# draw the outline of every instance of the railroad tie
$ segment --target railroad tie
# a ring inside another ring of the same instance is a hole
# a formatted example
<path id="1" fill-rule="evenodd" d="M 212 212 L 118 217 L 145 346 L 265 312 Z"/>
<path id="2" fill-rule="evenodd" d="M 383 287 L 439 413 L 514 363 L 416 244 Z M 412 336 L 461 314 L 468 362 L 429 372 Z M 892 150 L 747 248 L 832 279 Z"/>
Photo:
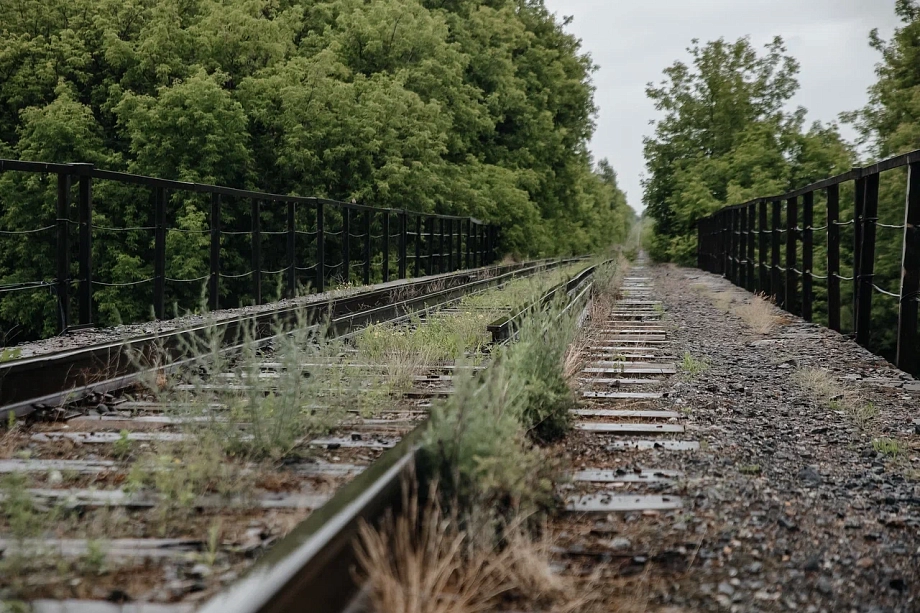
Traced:
<path id="1" fill-rule="evenodd" d="M 604 446 L 609 451 L 646 451 L 681 452 L 699 449 L 699 442 L 672 438 L 685 433 L 681 412 L 654 408 L 654 403 L 666 397 L 666 393 L 655 389 L 678 371 L 670 347 L 668 326 L 661 320 L 664 312 L 661 302 L 656 299 L 650 277 L 637 275 L 634 267 L 633 273 L 625 278 L 620 293 L 622 297 L 605 317 L 595 322 L 597 335 L 588 350 L 589 361 L 577 380 L 583 386 L 581 396 L 590 406 L 573 410 L 576 430 L 586 435 L 611 438 Z M 571 493 L 566 500 L 566 510 L 575 513 L 605 513 L 656 512 L 680 509 L 683 505 L 681 498 L 657 493 L 642 493 L 641 488 L 654 486 L 659 490 L 683 477 L 682 471 L 649 467 L 631 470 L 583 467 L 572 475 L 572 482 L 589 488 L 586 493 Z"/>

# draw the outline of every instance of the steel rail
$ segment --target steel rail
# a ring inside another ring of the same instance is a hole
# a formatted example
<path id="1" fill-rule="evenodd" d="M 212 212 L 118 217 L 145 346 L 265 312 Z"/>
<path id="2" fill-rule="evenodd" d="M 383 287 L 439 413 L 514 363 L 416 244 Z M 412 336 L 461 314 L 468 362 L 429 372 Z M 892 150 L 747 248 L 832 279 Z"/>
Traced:
<path id="1" fill-rule="evenodd" d="M 539 300 L 532 304 L 519 309 L 509 315 L 502 317 L 488 325 L 487 330 L 492 334 L 492 342 L 497 344 L 509 341 L 515 337 L 522 322 L 533 309 L 542 307 L 548 304 L 563 291 L 569 296 L 574 292 L 580 289 L 595 273 L 598 266 L 593 266 L 586 269 L 568 281 L 560 284 L 546 292 Z"/>

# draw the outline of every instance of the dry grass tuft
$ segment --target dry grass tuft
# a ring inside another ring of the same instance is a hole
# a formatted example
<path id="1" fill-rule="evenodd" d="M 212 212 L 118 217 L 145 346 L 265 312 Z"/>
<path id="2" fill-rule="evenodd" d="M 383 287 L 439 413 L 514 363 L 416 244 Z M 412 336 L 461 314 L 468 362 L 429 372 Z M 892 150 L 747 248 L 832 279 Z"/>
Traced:
<path id="1" fill-rule="evenodd" d="M 17 435 L 21 428 L 20 424 L 12 414 L 8 419 L 7 423 L 0 424 L 0 459 L 7 459 L 12 458 L 20 443 Z"/>
<path id="2" fill-rule="evenodd" d="M 768 334 L 772 332 L 780 322 L 780 318 L 776 316 L 773 307 L 763 294 L 752 296 L 749 302 L 734 309 L 735 314 L 739 316 L 742 320 L 756 332 L 760 334 Z"/>
<path id="3" fill-rule="evenodd" d="M 494 523 L 467 518 L 464 524 L 482 524 L 482 529 L 459 530 L 457 519 L 445 515 L 437 502 L 419 504 L 418 497 L 404 488 L 403 512 L 397 516 L 388 515 L 378 528 L 362 523 L 356 553 L 360 567 L 359 580 L 366 580 L 372 609 L 378 613 L 482 613 L 495 610 L 504 597 L 550 606 L 550 610 L 561 613 L 579 611 L 595 598 L 593 590 L 576 589 L 570 580 L 553 573 L 549 564 L 552 542 L 548 536 L 533 541 L 521 527 L 522 522 L 512 522 L 512 527 L 505 530 L 501 546 L 496 546 L 490 536 Z M 436 489 L 432 486 L 429 501 L 438 501 Z"/>
<path id="4" fill-rule="evenodd" d="M 771 304 L 772 300 L 763 294 L 757 294 L 749 298 L 747 292 L 732 289 L 722 290 L 716 290 L 713 286 L 699 283 L 690 287 L 699 292 L 713 303 L 718 310 L 736 315 L 758 334 L 769 334 L 787 320 L 777 315 Z"/>
<path id="5" fill-rule="evenodd" d="M 356 555 L 366 581 L 373 610 L 379 613 L 476 613 L 491 610 L 492 600 L 512 588 L 499 570 L 506 564 L 510 555 L 506 553 L 492 556 L 468 552 L 469 542 L 467 534 L 457 529 L 456 523 L 445 517 L 437 503 L 421 506 L 416 495 L 404 495 L 404 510 L 399 516 L 388 515 L 377 529 L 363 522 L 359 527 L 360 543 L 356 548 Z"/>
<path id="6" fill-rule="evenodd" d="M 855 422 L 860 428 L 867 429 L 879 414 L 878 408 L 872 403 L 865 400 L 858 390 L 844 384 L 825 369 L 808 367 L 797 370 L 792 377 L 795 383 L 812 394 L 815 401 L 826 409 L 842 412 Z"/>
<path id="7" fill-rule="evenodd" d="M 544 537 L 534 540 L 521 530 L 514 531 L 508 539 L 506 550 L 509 555 L 508 565 L 501 570 L 515 590 L 535 600 L 546 602 L 565 600 L 570 592 L 570 586 L 564 577 L 554 573 L 549 564 L 553 543 L 546 526 L 544 529 Z"/>

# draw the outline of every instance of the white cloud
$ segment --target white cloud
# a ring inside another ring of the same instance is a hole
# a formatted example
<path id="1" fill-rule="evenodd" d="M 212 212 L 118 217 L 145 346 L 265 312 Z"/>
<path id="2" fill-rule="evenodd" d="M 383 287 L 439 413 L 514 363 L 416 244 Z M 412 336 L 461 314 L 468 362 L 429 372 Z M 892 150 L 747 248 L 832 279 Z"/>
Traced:
<path id="1" fill-rule="evenodd" d="M 877 27 L 886 39 L 897 24 L 892 0 L 544 0 L 548 8 L 559 15 L 571 15 L 574 19 L 568 30 L 578 37 L 601 69 L 594 75 L 597 88 L 596 102 L 600 110 L 592 150 L 596 158 L 608 158 L 615 167 L 633 208 L 641 208 L 642 138 L 652 132 L 648 122 L 656 117 L 656 111 L 645 95 L 645 84 L 660 81 L 663 69 L 678 59 L 687 60 L 686 48 L 694 37 L 706 41 L 723 37 L 730 40 L 749 35 L 753 43 L 762 46 L 778 34 L 783 37 L 791 54 L 801 63 L 800 90 L 791 103 L 809 109 L 809 120 L 835 121 L 840 112 L 858 109 L 867 102 L 866 90 L 875 80 L 874 66 L 880 57 L 868 45 L 869 30 Z M 844 127 L 844 134 L 852 138 L 852 132 Z"/>

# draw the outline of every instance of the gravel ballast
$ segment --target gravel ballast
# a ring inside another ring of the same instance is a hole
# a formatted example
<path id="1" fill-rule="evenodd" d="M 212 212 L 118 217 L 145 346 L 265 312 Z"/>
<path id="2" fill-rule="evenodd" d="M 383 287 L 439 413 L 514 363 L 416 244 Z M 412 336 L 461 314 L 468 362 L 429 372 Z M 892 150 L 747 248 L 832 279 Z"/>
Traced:
<path id="1" fill-rule="evenodd" d="M 673 267 L 649 267 L 656 298 L 662 301 L 673 352 L 679 364 L 684 354 L 709 365 L 700 373 L 679 372 L 648 391 L 663 392 L 664 398 L 644 403 L 641 409 L 678 411 L 686 432 L 676 439 L 700 441 L 700 450 L 672 451 L 660 448 L 637 450 L 610 447 L 617 437 L 601 438 L 586 432 L 573 432 L 557 452 L 573 471 L 600 468 L 630 472 L 639 467 L 684 471 L 683 478 L 622 486 L 610 493 L 680 496 L 684 505 L 681 510 L 602 515 L 563 514 L 554 524 L 561 572 L 581 575 L 610 610 L 678 612 L 691 611 L 920 612 L 920 420 L 920 383 L 841 335 L 770 306 L 779 324 L 767 334 L 758 333 L 735 313 L 753 297 L 717 275 Z M 842 397 L 856 397 L 862 413 L 856 417 L 836 400 L 828 402 L 797 381 L 806 369 L 826 369 Z"/>

